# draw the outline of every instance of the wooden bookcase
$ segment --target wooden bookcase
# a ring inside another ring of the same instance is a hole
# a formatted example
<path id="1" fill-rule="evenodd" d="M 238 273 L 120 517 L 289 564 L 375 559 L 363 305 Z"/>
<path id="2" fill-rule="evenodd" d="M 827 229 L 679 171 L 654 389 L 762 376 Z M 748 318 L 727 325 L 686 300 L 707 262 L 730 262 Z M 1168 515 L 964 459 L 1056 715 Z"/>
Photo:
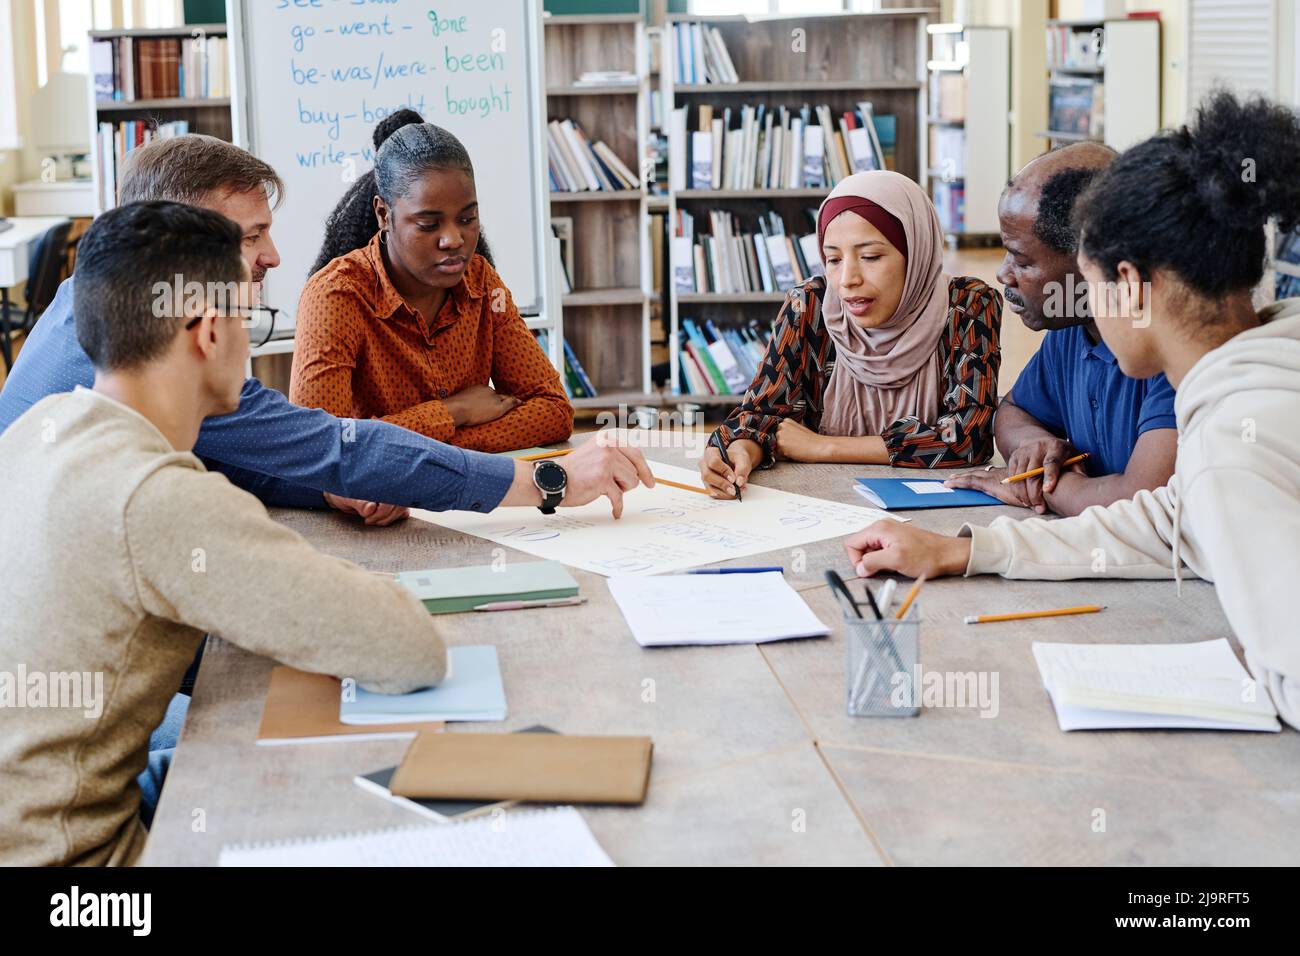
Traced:
<path id="1" fill-rule="evenodd" d="M 643 182 L 640 189 L 615 192 L 550 193 L 550 215 L 572 219 L 573 266 L 572 291 L 561 298 L 564 335 L 598 391 L 596 398 L 574 398 L 577 408 L 614 408 L 653 400 L 650 377 L 650 339 L 651 259 L 647 197 Z M 547 15 L 544 24 L 547 119 L 573 119 L 593 142 L 602 139 L 633 171 L 639 170 L 646 152 L 649 112 L 649 83 L 643 19 L 636 15 Z M 637 83 L 597 86 L 576 83 L 583 72 L 625 70 L 632 68 Z"/>
<path id="2" fill-rule="evenodd" d="M 876 114 L 896 116 L 895 169 L 925 186 L 927 11 L 898 9 L 879 12 L 782 16 L 750 20 L 743 16 L 671 15 L 664 30 L 661 78 L 665 124 L 674 108 L 713 105 L 715 117 L 723 108 L 766 103 L 769 109 L 784 106 L 796 111 L 805 104 L 828 104 L 834 116 L 863 100 L 871 100 Z M 672 281 L 665 283 L 669 304 L 670 391 L 674 400 L 709 405 L 735 405 L 742 396 L 689 393 L 680 365 L 680 320 L 683 314 L 725 327 L 752 319 L 773 322 L 785 293 L 678 293 Z M 776 211 L 795 235 L 812 231 L 804 210 L 819 206 L 829 188 L 713 190 L 669 189 L 668 201 L 670 230 L 678 209 L 688 210 L 700 223 L 711 208 L 727 209 L 749 223 L 769 208 Z M 676 85 L 672 24 L 703 23 L 721 32 L 740 82 Z"/>
<path id="3" fill-rule="evenodd" d="M 1101 83 L 1103 96 L 1099 117 L 1102 123 L 1102 132 L 1090 127 L 1088 134 L 1052 129 L 1039 131 L 1036 135 L 1047 140 L 1050 148 L 1073 142 L 1097 140 L 1120 151 L 1156 133 L 1160 126 L 1161 82 L 1161 41 L 1160 20 L 1148 17 L 1089 21 L 1048 20 L 1048 81 L 1064 79 L 1087 79 Z M 1085 65 L 1054 59 L 1051 37 L 1061 30 L 1072 38 L 1088 36 L 1094 45 L 1100 43 L 1098 63 Z M 1049 128 L 1051 124 L 1051 99 L 1049 90 Z"/>
<path id="4" fill-rule="evenodd" d="M 116 123 L 134 120 L 153 120 L 159 122 L 188 121 L 190 133 L 203 133 L 231 142 L 233 126 L 230 98 L 186 98 L 115 100 L 96 99 L 94 79 L 92 75 L 88 84 L 90 100 L 92 165 L 96 214 L 104 212 L 107 207 L 103 200 L 103 186 L 97 153 L 99 123 L 104 122 Z M 227 25 L 220 23 L 157 28 L 95 30 L 88 33 L 90 42 L 128 37 L 140 39 L 178 38 L 187 43 L 195 37 L 227 36 Z"/>
<path id="5" fill-rule="evenodd" d="M 948 161 L 936 167 L 932 148 L 926 156 L 931 193 L 950 243 L 964 236 L 998 236 L 997 202 L 1010 173 L 1010 30 L 1002 27 L 970 27 L 959 24 L 933 24 L 926 27 L 933 47 L 927 66 L 930 73 L 928 136 L 960 138 L 960 169 L 948 168 Z M 951 82 L 958 84 L 961 100 L 960 116 L 940 114 L 941 98 L 936 96 L 936 87 Z M 944 216 L 948 190 L 961 189 L 964 215 L 960 224 Z"/>

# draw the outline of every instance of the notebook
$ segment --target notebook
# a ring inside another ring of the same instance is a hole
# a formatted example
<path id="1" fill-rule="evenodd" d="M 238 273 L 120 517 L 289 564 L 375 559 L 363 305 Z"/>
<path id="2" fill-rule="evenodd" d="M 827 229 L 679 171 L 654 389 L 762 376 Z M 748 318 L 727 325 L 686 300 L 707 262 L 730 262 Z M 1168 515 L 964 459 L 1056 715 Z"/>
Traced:
<path id="1" fill-rule="evenodd" d="M 983 492 L 971 489 L 956 489 L 945 487 L 943 480 L 900 478 L 856 478 L 854 487 L 855 491 L 877 507 L 888 510 L 924 509 L 950 507 L 965 507 L 1004 504 L 1000 500 Z"/>
<path id="2" fill-rule="evenodd" d="M 1255 683 L 1237 659 L 1226 638 L 1189 644 L 1141 645 L 1032 643 L 1032 650 L 1063 731 L 1095 729 L 1166 728 L 1280 731 L 1280 725 L 1266 687 Z"/>
<path id="3" fill-rule="evenodd" d="M 755 573 L 690 575 L 615 576 L 608 579 L 608 587 L 637 642 L 642 646 L 702 644 L 757 643 L 801 637 L 824 636 L 830 633 L 779 571 Z"/>
<path id="4" fill-rule="evenodd" d="M 340 722 L 341 680 L 332 676 L 306 672 L 282 665 L 273 669 L 256 741 L 260 745 L 305 744 L 382 739 L 412 739 L 417 732 L 441 730 L 443 722 L 393 723 L 383 725 L 351 726 Z"/>
<path id="5" fill-rule="evenodd" d="M 372 773 L 353 777 L 354 782 L 364 790 L 439 823 L 446 823 L 454 819 L 515 805 L 516 801 L 484 800 L 461 800 L 410 798 L 392 793 L 390 786 L 391 780 L 398 768 L 393 766 Z M 553 729 L 540 725 L 534 725 L 518 732 L 523 733 L 555 733 Z"/>
<path id="6" fill-rule="evenodd" d="M 495 814 L 448 825 L 399 828 L 247 845 L 223 846 L 219 853 L 219 865 L 233 867 L 414 866 L 614 866 L 574 807 L 540 809 L 507 811 L 503 820 Z"/>
<path id="7" fill-rule="evenodd" d="M 563 565 L 555 561 L 510 561 L 498 566 L 489 565 L 405 572 L 398 574 L 396 580 L 417 595 L 431 614 L 472 611 L 476 606 L 498 601 L 519 600 L 547 600 L 573 597 L 578 594 L 578 584 Z"/>
<path id="8" fill-rule="evenodd" d="M 376 725 L 396 721 L 413 722 L 439 720 L 460 721 L 488 721 L 505 720 L 507 713 L 505 696 L 495 647 L 490 645 L 452 647 L 448 651 L 448 676 L 440 685 L 404 694 L 390 695 L 373 692 L 357 687 L 351 699 L 343 699 L 339 705 L 339 721 L 350 725 Z"/>
<path id="9" fill-rule="evenodd" d="M 648 783 L 653 745 L 649 737 L 540 734 L 461 733 L 420 735 L 412 742 L 389 786 L 393 794 L 413 798 L 519 800 L 536 802 L 573 803 L 639 804 L 644 801 Z"/>

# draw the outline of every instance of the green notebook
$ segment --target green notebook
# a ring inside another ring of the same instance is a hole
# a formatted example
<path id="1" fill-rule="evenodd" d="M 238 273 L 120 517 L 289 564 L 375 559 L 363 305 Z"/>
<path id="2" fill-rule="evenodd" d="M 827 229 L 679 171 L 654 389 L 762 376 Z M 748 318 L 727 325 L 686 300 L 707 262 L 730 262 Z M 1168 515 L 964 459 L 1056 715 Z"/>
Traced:
<path id="1" fill-rule="evenodd" d="M 415 594 L 432 614 L 470 611 L 477 606 L 494 602 L 516 600 L 549 600 L 578 596 L 578 584 L 563 565 L 554 561 L 508 562 L 495 569 L 492 565 L 402 572 L 397 575 L 396 580 Z"/>

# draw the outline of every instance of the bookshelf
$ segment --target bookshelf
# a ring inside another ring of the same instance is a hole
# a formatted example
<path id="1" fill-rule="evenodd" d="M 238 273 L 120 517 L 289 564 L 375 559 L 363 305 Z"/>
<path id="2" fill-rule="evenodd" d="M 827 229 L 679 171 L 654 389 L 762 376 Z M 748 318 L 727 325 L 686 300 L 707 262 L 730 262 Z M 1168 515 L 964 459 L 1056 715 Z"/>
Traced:
<path id="1" fill-rule="evenodd" d="M 89 140 L 93 151 L 92 173 L 96 215 L 117 204 L 105 193 L 110 187 L 105 183 L 107 158 L 103 155 L 99 134 L 101 123 L 119 124 L 134 121 L 157 124 L 181 121 L 188 123 L 188 132 L 208 134 L 228 141 L 232 140 L 233 121 L 230 96 L 206 97 L 182 96 L 160 97 L 106 98 L 99 94 L 96 81 L 95 44 L 100 40 L 114 43 L 114 77 L 121 80 L 123 48 L 129 43 L 138 52 L 138 42 L 156 40 L 175 40 L 181 43 L 181 64 L 188 62 L 188 54 L 201 46 L 206 54 L 208 38 L 227 38 L 226 24 L 190 24 L 167 28 L 150 28 L 95 30 L 88 33 L 92 51 L 91 81 L 89 85 L 91 128 Z M 226 56 L 226 89 L 230 84 L 229 55 Z"/>
<path id="2" fill-rule="evenodd" d="M 998 235 L 997 204 L 1010 172 L 1010 30 L 998 27 L 970 27 L 959 24 L 934 24 L 927 26 L 931 47 L 927 68 L 930 73 L 927 169 L 932 198 L 950 243 L 964 237 Z"/>
<path id="3" fill-rule="evenodd" d="M 1120 151 L 1156 133 L 1160 126 L 1161 81 L 1160 20 L 1144 16 L 1105 20 L 1048 20 L 1046 33 L 1049 93 L 1048 128 L 1035 134 L 1048 141 L 1049 148 L 1072 142 L 1097 141 Z"/>
<path id="4" fill-rule="evenodd" d="M 650 359 L 651 259 L 647 195 L 644 187 L 631 190 L 550 193 L 551 218 L 572 220 L 570 292 L 561 296 L 564 335 L 597 391 L 596 397 L 574 397 L 576 408 L 598 409 L 651 401 Z M 650 93 L 644 23 L 640 16 L 616 15 L 548 15 L 544 21 L 547 120 L 573 119 L 593 142 L 602 140 L 637 176 L 647 145 Z M 625 70 L 634 63 L 635 82 L 604 85 L 578 83 L 583 73 Z"/>
<path id="5" fill-rule="evenodd" d="M 687 108 L 687 128 L 691 130 L 699 105 L 711 106 L 716 119 L 725 110 L 766 104 L 767 110 L 825 105 L 836 119 L 862 101 L 870 101 L 876 116 L 894 116 L 896 128 L 891 167 L 925 185 L 927 10 L 894 9 L 876 12 L 780 16 L 751 19 L 741 16 L 670 15 L 663 30 L 660 84 L 665 128 L 674 109 Z M 727 331 L 755 322 L 768 329 L 785 297 L 783 292 L 679 292 L 671 278 L 664 283 L 668 300 L 669 389 L 671 401 L 717 406 L 735 406 L 741 395 L 705 393 L 691 389 L 681 359 L 682 318 L 691 318 Z M 807 211 L 817 209 L 831 187 L 673 189 L 671 178 L 667 201 L 669 230 L 682 209 L 696 218 L 697 227 L 707 229 L 707 213 L 715 208 L 739 216 L 746 230 L 769 209 L 780 216 L 791 239 L 814 230 Z M 678 55 L 674 29 L 683 23 L 717 30 L 726 46 L 738 83 L 676 83 Z"/>

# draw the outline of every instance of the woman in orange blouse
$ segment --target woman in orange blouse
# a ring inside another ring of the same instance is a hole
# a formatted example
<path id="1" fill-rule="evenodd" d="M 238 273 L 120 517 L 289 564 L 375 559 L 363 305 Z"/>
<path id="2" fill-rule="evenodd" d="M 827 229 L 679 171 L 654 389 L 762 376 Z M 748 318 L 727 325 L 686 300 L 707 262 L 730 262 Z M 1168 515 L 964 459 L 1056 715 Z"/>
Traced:
<path id="1" fill-rule="evenodd" d="M 376 168 L 356 183 L 327 220 L 325 245 L 299 301 L 290 399 L 301 406 L 318 407 L 340 417 L 379 418 L 432 438 L 473 450 L 497 452 L 562 441 L 572 434 L 573 412 L 557 374 L 521 318 L 480 237 L 475 184 L 469 156 L 456 137 L 405 109 L 384 120 L 376 130 Z"/>

